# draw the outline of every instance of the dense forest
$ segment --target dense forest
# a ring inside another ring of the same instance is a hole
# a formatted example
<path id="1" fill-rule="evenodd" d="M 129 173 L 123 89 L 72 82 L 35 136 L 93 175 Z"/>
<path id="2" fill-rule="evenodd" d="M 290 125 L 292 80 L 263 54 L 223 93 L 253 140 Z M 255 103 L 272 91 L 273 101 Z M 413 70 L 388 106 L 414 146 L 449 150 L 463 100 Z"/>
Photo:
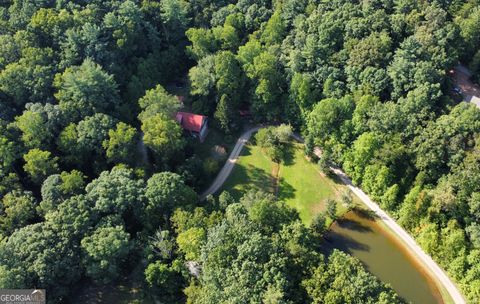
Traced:
<path id="1" fill-rule="evenodd" d="M 185 135 L 174 115 L 183 106 L 210 117 L 214 125 L 231 138 L 242 126 L 241 112 L 248 111 L 254 123 L 276 124 L 287 123 L 304 136 L 308 156 L 317 145 L 323 152 L 321 162 L 342 167 L 348 175 L 415 237 L 419 244 L 452 276 L 472 304 L 480 299 L 480 110 L 454 93 L 449 71 L 460 62 L 469 67 L 477 81 L 480 76 L 480 0 L 441 0 L 237 0 L 8 0 L 0 2 L 0 288 L 46 288 L 49 302 L 64 302 L 81 284 L 105 285 L 140 266 L 149 296 L 166 303 L 401 303 L 393 290 L 366 271 L 356 259 L 337 251 L 327 256 L 321 253 L 321 236 L 326 227 L 304 227 L 296 211 L 266 193 L 251 192 L 238 201 L 226 192 L 201 202 L 198 195 L 216 171 L 195 153 L 195 140 Z M 171 83 L 185 82 L 189 92 L 185 106 L 167 88 Z"/>

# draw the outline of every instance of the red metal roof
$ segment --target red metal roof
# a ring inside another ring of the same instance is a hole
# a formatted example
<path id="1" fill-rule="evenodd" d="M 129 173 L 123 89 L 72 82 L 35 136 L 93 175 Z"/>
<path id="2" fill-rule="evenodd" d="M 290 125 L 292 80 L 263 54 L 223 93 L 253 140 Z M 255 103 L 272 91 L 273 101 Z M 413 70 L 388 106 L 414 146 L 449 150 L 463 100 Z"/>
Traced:
<path id="1" fill-rule="evenodd" d="M 182 128 L 187 130 L 190 131 L 196 132 L 200 132 L 202 126 L 207 117 L 205 116 L 191 113 L 183 112 L 177 112 L 176 117 L 177 122 L 181 123 Z"/>

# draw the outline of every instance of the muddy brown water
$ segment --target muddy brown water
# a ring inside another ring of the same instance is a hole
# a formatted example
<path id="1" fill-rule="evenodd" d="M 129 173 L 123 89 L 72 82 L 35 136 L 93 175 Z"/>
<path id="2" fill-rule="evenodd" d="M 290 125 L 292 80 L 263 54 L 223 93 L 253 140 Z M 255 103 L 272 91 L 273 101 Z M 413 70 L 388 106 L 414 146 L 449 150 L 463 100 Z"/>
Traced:
<path id="1" fill-rule="evenodd" d="M 439 290 L 434 282 L 425 270 L 417 260 L 409 254 L 403 244 L 394 237 L 370 216 L 366 213 L 361 211 L 349 211 L 344 217 L 333 224 L 326 235 L 324 243 L 327 251 L 327 253 L 335 248 L 351 254 L 360 260 L 370 272 L 376 276 L 382 281 L 389 284 L 407 303 L 430 304 L 444 303 Z"/>

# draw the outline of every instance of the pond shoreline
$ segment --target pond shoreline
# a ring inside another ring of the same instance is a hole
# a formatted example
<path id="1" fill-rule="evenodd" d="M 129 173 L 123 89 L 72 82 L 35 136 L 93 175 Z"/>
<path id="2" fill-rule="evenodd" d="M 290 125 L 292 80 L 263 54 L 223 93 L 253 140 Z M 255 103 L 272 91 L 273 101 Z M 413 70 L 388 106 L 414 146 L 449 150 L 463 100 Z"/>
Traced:
<path id="1" fill-rule="evenodd" d="M 356 209 L 347 213 L 331 225 L 324 238 L 324 245 L 325 253 L 329 254 L 333 249 L 339 249 L 358 258 L 370 272 L 379 278 L 382 282 L 390 284 L 403 299 L 415 303 L 449 303 L 442 291 L 441 286 L 430 273 L 426 267 L 405 245 L 393 232 L 388 230 L 376 216 L 372 216 L 368 210 Z M 412 284 L 416 284 L 417 288 L 411 289 Z"/>

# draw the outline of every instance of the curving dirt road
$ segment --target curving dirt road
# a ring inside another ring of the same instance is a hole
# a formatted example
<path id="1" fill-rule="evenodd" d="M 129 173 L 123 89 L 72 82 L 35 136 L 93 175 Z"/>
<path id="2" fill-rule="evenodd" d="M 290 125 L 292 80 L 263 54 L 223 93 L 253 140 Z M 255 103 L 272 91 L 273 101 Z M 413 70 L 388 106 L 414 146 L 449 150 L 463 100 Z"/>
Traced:
<path id="1" fill-rule="evenodd" d="M 425 253 L 410 235 L 400 226 L 384 211 L 374 202 L 359 188 L 353 185 L 351 181 L 344 172 L 337 168 L 330 168 L 348 187 L 348 188 L 360 198 L 370 210 L 372 210 L 385 225 L 389 227 L 413 254 L 429 269 L 431 274 L 440 282 L 456 304 L 465 304 L 466 302 L 462 295 L 455 284 L 429 255 Z"/>
<path id="2" fill-rule="evenodd" d="M 237 141 L 231 153 L 230 154 L 228 159 L 219 173 L 209 188 L 200 195 L 200 199 L 203 200 L 209 195 L 214 193 L 219 190 L 231 173 L 234 166 L 243 148 L 250 138 L 252 134 L 260 129 L 260 127 L 255 127 L 248 130 L 241 135 Z"/>
<path id="3" fill-rule="evenodd" d="M 430 256 L 426 254 L 409 234 L 400 226 L 384 211 L 363 192 L 360 188 L 356 187 L 344 172 L 340 169 L 331 167 L 331 169 L 348 187 L 355 194 L 363 201 L 368 208 L 374 212 L 383 223 L 392 230 L 411 252 L 429 269 L 431 274 L 440 282 L 456 304 L 466 304 L 465 300 L 454 283 Z M 205 192 L 201 194 L 202 201 L 210 194 L 214 194 L 223 184 L 231 173 L 241 151 L 253 133 L 259 130 L 262 127 L 254 127 L 243 133 L 238 140 L 227 161 L 217 176 L 212 184 Z M 319 158 L 322 152 L 317 147 L 314 152 Z M 304 141 L 300 136 L 294 134 L 292 137 L 299 141 Z"/>

